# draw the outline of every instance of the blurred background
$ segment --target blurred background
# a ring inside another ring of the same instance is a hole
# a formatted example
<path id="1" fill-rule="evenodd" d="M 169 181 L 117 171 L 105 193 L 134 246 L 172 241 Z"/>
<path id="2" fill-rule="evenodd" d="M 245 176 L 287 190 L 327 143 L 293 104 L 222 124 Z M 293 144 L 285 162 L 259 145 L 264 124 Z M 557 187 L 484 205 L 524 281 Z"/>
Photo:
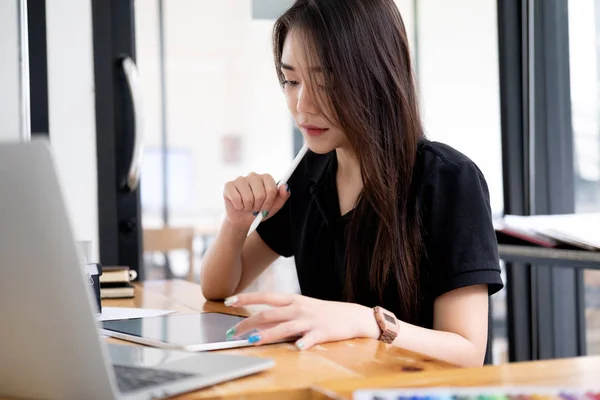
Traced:
<path id="1" fill-rule="evenodd" d="M 290 0 L 233 0 L 23 1 L 3 0 L 0 5 L 0 139 L 49 136 L 56 150 L 78 236 L 94 241 L 97 257 L 105 264 L 131 264 L 147 279 L 179 278 L 197 281 L 203 255 L 217 231 L 224 214 L 222 191 L 225 182 L 252 171 L 281 176 L 302 144 L 288 112 L 274 70 L 270 37 L 275 19 L 290 5 Z M 519 212 L 504 206 L 507 198 L 514 198 L 511 164 L 539 151 L 547 155 L 546 165 L 555 165 L 568 176 L 556 178 L 537 164 L 536 177 L 558 185 L 572 201 L 565 212 L 600 212 L 599 38 L 600 32 L 600 0 L 550 0 L 561 11 L 554 15 L 548 2 L 485 0 L 396 0 L 409 36 L 426 133 L 431 140 L 444 142 L 467 154 L 483 171 L 490 190 L 493 217 Z M 528 280 L 527 304 L 509 296 L 512 282 L 502 261 L 505 289 L 493 297 L 493 363 L 542 356 L 530 349 L 526 356 L 513 344 L 516 320 L 509 322 L 511 312 L 538 307 Z M 586 354 L 600 354 L 600 270 L 576 270 L 578 284 L 569 289 L 581 299 L 583 320 L 578 328 Z M 134 148 L 126 133 L 136 125 L 131 120 L 144 122 L 140 185 L 131 201 L 118 178 Z M 293 259 L 280 259 L 249 290 L 299 291 Z M 128 53 L 137 65 L 136 87 L 144 101 L 132 118 L 126 104 L 134 98 L 116 60 Z M 517 155 L 509 144 L 513 127 L 535 133 Z M 181 245 L 172 250 L 161 247 L 166 234 Z M 562 127 L 557 134 L 552 107 L 559 107 Z M 552 152 L 567 148 L 570 155 L 559 163 Z M 555 285 L 552 294 L 558 303 L 563 290 Z M 517 79 L 511 71 L 526 71 L 531 66 L 533 70 Z M 535 331 L 536 320 L 528 319 L 529 331 Z M 565 95 L 558 100 L 553 95 L 553 89 Z M 556 65 L 542 61 L 557 58 Z"/>

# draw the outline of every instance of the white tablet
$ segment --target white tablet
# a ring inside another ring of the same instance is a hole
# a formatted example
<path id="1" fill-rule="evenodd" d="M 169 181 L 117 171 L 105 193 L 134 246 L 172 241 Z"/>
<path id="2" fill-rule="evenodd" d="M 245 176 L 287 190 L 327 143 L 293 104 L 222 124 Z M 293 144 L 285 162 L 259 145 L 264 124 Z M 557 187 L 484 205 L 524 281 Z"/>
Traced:
<path id="1" fill-rule="evenodd" d="M 197 314 L 166 315 L 162 316 L 106 321 L 101 322 L 101 333 L 108 336 L 159 348 L 192 351 L 205 351 L 250 346 L 247 340 L 251 333 L 248 333 L 239 338 L 227 340 L 226 331 L 246 317 L 217 313 L 202 313 Z"/>

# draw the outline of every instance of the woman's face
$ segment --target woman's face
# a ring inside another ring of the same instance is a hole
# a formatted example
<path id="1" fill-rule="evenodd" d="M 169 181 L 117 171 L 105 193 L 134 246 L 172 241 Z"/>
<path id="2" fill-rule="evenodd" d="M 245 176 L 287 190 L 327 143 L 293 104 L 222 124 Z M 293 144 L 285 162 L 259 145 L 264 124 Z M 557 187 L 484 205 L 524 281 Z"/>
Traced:
<path id="1" fill-rule="evenodd" d="M 287 105 L 306 142 L 311 150 L 316 153 L 325 154 L 337 148 L 348 146 L 347 138 L 339 128 L 328 122 L 322 111 L 327 105 L 319 104 L 309 90 L 310 85 L 314 84 L 317 90 L 326 90 L 322 88 L 323 76 L 319 65 L 305 65 L 308 59 L 304 53 L 304 47 L 300 41 L 302 36 L 291 30 L 286 37 L 282 51 L 281 64 L 284 81 L 283 86 Z"/>

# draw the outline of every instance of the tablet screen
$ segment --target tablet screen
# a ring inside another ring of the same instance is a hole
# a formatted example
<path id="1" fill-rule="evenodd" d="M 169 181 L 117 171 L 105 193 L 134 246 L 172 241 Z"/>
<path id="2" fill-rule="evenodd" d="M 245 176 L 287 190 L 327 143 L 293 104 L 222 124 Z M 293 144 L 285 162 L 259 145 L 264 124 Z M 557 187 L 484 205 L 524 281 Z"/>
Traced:
<path id="1" fill-rule="evenodd" d="M 202 313 L 200 314 L 167 315 L 161 316 L 122 320 L 102 321 L 102 328 L 108 330 L 120 333 L 170 344 L 185 346 L 199 345 L 211 343 L 219 343 L 227 341 L 226 334 L 227 330 L 244 319 L 243 317 L 219 313 Z M 235 339 L 248 339 L 249 333 Z"/>

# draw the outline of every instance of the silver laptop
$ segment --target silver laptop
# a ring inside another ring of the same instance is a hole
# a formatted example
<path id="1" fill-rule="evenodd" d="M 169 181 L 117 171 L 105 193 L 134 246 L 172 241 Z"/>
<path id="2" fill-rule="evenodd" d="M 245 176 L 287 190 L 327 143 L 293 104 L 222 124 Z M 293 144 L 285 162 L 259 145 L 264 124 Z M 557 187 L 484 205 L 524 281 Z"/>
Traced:
<path id="1" fill-rule="evenodd" d="M 107 345 L 100 336 L 94 309 L 94 297 L 79 264 L 75 240 L 66 209 L 50 148 L 44 140 L 30 143 L 0 144 L 0 398 L 11 397 L 39 399 L 139 399 L 162 398 L 256 373 L 272 367 L 274 362 L 268 359 L 213 353 L 191 353 L 133 346 Z"/>

